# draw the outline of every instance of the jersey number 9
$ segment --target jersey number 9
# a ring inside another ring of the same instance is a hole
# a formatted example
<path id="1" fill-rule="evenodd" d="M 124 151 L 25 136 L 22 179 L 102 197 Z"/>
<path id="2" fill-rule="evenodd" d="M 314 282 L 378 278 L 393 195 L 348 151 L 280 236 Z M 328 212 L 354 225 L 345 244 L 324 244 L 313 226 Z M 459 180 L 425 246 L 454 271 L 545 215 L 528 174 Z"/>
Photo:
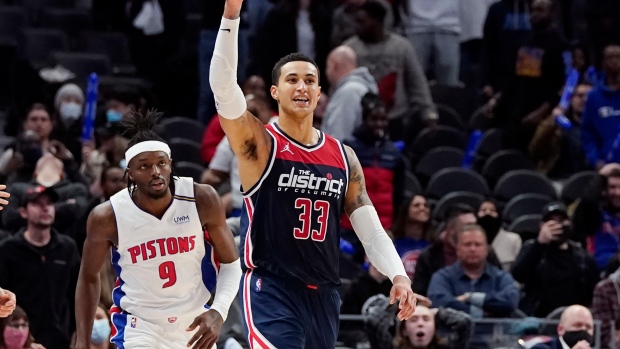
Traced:
<path id="1" fill-rule="evenodd" d="M 170 261 L 166 261 L 159 265 L 159 275 L 162 280 L 167 280 L 161 288 L 166 288 L 172 286 L 176 283 L 177 279 L 176 271 L 174 262 Z"/>
<path id="2" fill-rule="evenodd" d="M 299 219 L 301 222 L 301 228 L 294 228 L 294 237 L 297 239 L 307 239 L 310 237 L 315 241 L 321 242 L 325 240 L 327 226 L 329 215 L 329 202 L 321 200 L 312 201 L 312 200 L 305 198 L 297 198 L 295 202 L 295 208 L 302 209 L 302 213 L 300 214 Z M 311 229 L 312 221 L 312 214 L 314 211 L 318 211 L 318 217 L 315 217 L 319 224 L 319 229 L 317 230 Z"/>

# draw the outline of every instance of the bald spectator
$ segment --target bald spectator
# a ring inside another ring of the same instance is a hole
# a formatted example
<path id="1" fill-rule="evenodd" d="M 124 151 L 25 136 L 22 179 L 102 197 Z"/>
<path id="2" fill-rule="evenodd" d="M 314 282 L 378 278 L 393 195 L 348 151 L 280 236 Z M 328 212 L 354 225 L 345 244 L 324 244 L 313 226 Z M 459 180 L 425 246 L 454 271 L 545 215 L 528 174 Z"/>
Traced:
<path id="1" fill-rule="evenodd" d="M 322 131 L 341 141 L 351 138 L 354 130 L 359 127 L 362 121 L 362 108 L 361 99 L 367 92 L 378 93 L 378 88 L 376 82 L 366 67 L 358 67 L 356 54 L 354 50 L 347 46 L 340 46 L 331 51 L 327 58 L 326 75 L 330 83 L 333 87 L 333 93 L 327 107 L 322 123 Z"/>
<path id="2" fill-rule="evenodd" d="M 530 349 L 590 349 L 594 344 L 593 334 L 594 330 L 594 324 L 592 315 L 589 309 L 580 305 L 573 305 L 566 308 L 562 314 L 560 322 L 557 328 L 558 337 L 548 343 L 536 345 Z"/>

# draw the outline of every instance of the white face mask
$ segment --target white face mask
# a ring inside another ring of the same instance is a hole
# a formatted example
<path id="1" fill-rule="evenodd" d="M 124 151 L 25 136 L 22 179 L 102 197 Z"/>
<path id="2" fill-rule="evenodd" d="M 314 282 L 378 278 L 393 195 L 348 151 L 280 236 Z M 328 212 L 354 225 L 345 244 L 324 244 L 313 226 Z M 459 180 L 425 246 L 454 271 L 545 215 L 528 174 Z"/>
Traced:
<path id="1" fill-rule="evenodd" d="M 74 102 L 66 102 L 61 104 L 60 109 L 60 115 L 63 120 L 70 120 L 72 121 L 78 119 L 82 113 L 82 105 L 78 104 Z"/>

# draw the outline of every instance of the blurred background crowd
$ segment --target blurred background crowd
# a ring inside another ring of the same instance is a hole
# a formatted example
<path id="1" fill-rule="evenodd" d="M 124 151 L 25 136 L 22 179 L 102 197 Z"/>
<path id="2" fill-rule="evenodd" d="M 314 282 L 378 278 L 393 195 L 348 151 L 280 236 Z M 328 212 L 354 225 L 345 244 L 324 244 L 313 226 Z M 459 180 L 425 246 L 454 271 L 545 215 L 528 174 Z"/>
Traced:
<path id="1" fill-rule="evenodd" d="M 354 148 L 362 164 L 369 194 L 413 282 L 413 290 L 433 301 L 431 308 L 420 307 L 413 318 L 403 323 L 395 322 L 395 309 L 384 301 L 391 284 L 369 264 L 346 216 L 342 218 L 341 265 L 342 318 L 339 345 L 344 348 L 617 348 L 620 341 L 620 218 L 620 2 L 613 0 L 247 0 L 244 4 L 241 20 L 238 78 L 252 113 L 265 123 L 277 121 L 277 106 L 269 95 L 272 67 L 279 58 L 296 50 L 314 58 L 321 71 L 322 95 L 314 116 L 314 126 Z M 0 183 L 6 183 L 11 194 L 10 204 L 0 212 L 0 286 L 16 293 L 20 309 L 0 323 L 0 348 L 70 348 L 74 325 L 74 293 L 88 214 L 93 208 L 126 186 L 124 154 L 127 144 L 120 121 L 133 110 L 156 108 L 165 114 L 157 130 L 170 143 L 176 173 L 216 187 L 226 205 L 229 225 L 236 236 L 242 204 L 237 163 L 220 127 L 209 82 L 209 66 L 225 0 L 0 0 Z M 93 348 L 107 348 L 111 329 L 107 313 L 115 277 L 109 266 L 103 273 L 101 306 L 94 321 Z M 99 76 L 94 138 L 81 139 L 87 81 L 93 71 Z M 218 345 L 223 348 L 246 347 L 238 305 L 234 305 Z"/>

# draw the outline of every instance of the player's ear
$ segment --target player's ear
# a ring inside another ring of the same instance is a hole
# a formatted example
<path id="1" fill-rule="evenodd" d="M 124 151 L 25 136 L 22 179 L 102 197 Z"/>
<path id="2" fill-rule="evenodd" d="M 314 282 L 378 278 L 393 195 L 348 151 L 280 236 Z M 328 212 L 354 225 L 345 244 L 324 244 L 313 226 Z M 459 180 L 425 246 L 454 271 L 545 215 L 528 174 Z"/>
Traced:
<path id="1" fill-rule="evenodd" d="M 27 220 L 28 216 L 26 208 L 22 207 L 19 207 L 19 213 L 22 218 Z"/>
<path id="2" fill-rule="evenodd" d="M 133 177 L 131 173 L 131 169 L 128 167 L 127 166 L 126 172 L 127 173 L 125 173 L 127 177 L 128 177 L 130 181 L 134 181 Z"/>
<path id="3" fill-rule="evenodd" d="M 270 93 L 273 99 L 274 99 L 279 102 L 278 94 L 278 90 L 276 86 L 274 85 L 272 85 L 270 89 Z"/>

